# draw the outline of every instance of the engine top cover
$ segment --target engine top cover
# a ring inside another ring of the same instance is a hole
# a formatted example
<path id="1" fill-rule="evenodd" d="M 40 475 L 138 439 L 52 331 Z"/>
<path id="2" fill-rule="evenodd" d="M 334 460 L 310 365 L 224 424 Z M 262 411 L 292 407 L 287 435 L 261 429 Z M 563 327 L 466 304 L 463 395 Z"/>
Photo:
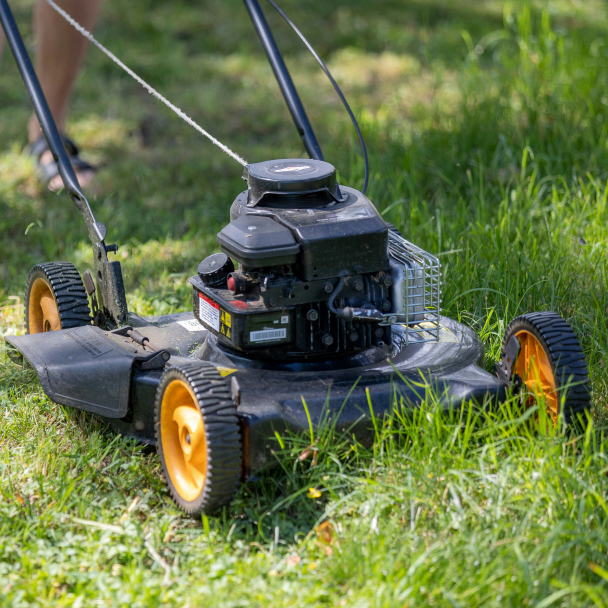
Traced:
<path id="1" fill-rule="evenodd" d="M 244 170 L 243 177 L 248 182 L 248 194 L 247 207 L 254 207 L 263 202 L 263 206 L 292 207 L 295 202 L 295 207 L 324 205 L 331 201 L 340 202 L 343 198 L 337 182 L 335 168 L 330 163 L 316 160 L 290 159 L 268 161 L 247 165 Z"/>

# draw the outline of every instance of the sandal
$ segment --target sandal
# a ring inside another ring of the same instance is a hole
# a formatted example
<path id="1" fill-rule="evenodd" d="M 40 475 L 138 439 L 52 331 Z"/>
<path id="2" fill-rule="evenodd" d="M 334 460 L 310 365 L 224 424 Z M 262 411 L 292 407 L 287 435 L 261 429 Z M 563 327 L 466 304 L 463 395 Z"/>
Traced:
<path id="1" fill-rule="evenodd" d="M 38 139 L 31 145 L 31 155 L 35 156 L 37 160 L 37 169 L 40 181 L 45 185 L 48 185 L 51 190 L 58 190 L 61 188 L 51 188 L 50 184 L 55 177 L 59 175 L 58 166 L 52 158 L 44 162 L 41 160 L 45 152 L 49 150 L 48 144 L 44 135 L 40 135 Z M 79 157 L 79 150 L 72 140 L 63 134 L 61 138 L 71 164 L 76 174 L 82 173 L 87 171 L 96 172 L 96 167 Z"/>

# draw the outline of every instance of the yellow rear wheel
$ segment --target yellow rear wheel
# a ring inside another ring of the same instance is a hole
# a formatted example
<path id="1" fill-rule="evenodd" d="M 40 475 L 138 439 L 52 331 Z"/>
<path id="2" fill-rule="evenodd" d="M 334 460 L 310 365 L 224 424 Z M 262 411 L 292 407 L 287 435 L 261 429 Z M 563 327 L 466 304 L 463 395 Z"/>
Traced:
<path id="1" fill-rule="evenodd" d="M 59 315 L 59 310 L 50 285 L 44 278 L 36 278 L 31 287 L 28 302 L 27 314 L 28 316 L 28 326 L 30 334 L 54 331 L 61 329 L 61 321 Z"/>
<path id="2" fill-rule="evenodd" d="M 91 319 L 88 298 L 81 278 L 75 267 L 67 262 L 52 262 L 34 266 L 30 272 L 26 285 L 25 298 L 25 322 L 27 334 L 33 334 L 54 331 L 91 324 Z"/>
<path id="3" fill-rule="evenodd" d="M 521 350 L 516 363 L 516 372 L 522 379 L 528 390 L 532 395 L 544 395 L 547 412 L 555 425 L 559 412 L 559 399 L 555 377 L 548 355 L 540 341 L 534 334 L 526 330 L 522 330 L 516 333 L 521 346 Z M 529 398 L 534 402 L 534 397 Z"/>
<path id="4" fill-rule="evenodd" d="M 572 423 L 590 408 L 590 396 L 588 370 L 579 340 L 569 324 L 559 315 L 553 312 L 528 313 L 512 321 L 506 331 L 503 343 L 503 358 L 509 341 L 514 336 L 518 339 L 521 349 L 513 367 L 513 374 L 519 377 L 528 394 L 526 404 L 531 405 L 536 404 L 537 398 L 542 396 L 548 417 L 556 424 L 561 414 L 566 423 Z"/>

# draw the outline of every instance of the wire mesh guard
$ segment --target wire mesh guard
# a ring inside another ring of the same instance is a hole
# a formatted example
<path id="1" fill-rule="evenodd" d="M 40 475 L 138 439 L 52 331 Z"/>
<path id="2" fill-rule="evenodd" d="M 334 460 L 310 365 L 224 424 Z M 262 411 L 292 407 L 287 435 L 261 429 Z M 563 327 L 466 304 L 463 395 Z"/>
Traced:
<path id="1" fill-rule="evenodd" d="M 390 228 L 389 233 L 389 255 L 391 263 L 391 275 L 394 281 L 394 307 L 391 313 L 391 323 L 400 323 L 406 330 L 406 343 L 438 342 L 440 337 L 441 293 L 441 265 L 437 257 L 430 254 L 403 238 L 397 230 Z"/>

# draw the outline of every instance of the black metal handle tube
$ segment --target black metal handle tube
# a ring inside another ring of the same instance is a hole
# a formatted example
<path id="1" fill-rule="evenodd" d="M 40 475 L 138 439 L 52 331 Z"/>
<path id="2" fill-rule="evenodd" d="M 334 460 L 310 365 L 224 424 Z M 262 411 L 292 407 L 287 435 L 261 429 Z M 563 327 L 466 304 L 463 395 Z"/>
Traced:
<path id="1" fill-rule="evenodd" d="M 291 77 L 279 50 L 260 6 L 257 0 L 244 0 L 254 26 L 258 34 L 294 122 L 309 156 L 313 159 L 324 160 L 322 152 Z"/>
<path id="2" fill-rule="evenodd" d="M 105 235 L 105 229 L 96 222 L 87 200 L 82 191 L 70 163 L 59 133 L 32 65 L 12 13 L 6 0 L 0 0 L 0 18 L 6 37 L 31 100 L 40 125 L 48 143 L 51 152 L 58 166 L 59 173 L 65 186 L 77 207 L 83 216 L 89 230 L 89 236 L 93 242 L 103 242 Z"/>

